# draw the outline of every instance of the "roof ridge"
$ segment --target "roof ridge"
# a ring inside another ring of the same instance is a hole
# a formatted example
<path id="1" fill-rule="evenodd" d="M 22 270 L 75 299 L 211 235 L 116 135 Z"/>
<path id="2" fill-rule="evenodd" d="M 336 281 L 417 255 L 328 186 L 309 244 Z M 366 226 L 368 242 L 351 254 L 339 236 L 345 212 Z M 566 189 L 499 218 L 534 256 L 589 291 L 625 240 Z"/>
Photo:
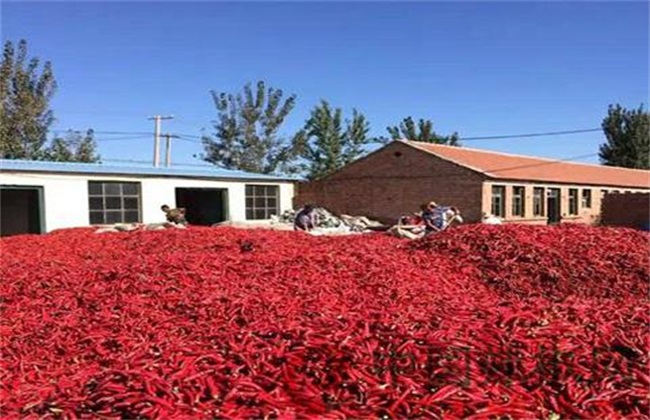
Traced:
<path id="1" fill-rule="evenodd" d="M 435 156 L 439 158 L 471 170 L 478 173 L 486 175 L 490 177 L 494 177 L 494 175 L 483 169 L 470 165 L 466 163 L 450 157 L 438 154 L 432 151 L 418 145 L 430 145 L 434 143 L 421 142 L 406 140 L 397 140 L 409 146 L 421 151 Z M 458 147 L 456 146 L 448 146 L 451 147 Z"/>
<path id="2" fill-rule="evenodd" d="M 473 148 L 462 146 L 454 146 L 441 144 L 416 141 L 404 139 L 405 140 L 399 140 L 408 143 L 414 143 L 424 145 L 428 145 L 445 148 L 456 148 L 460 147 L 464 150 L 497 155 L 537 160 L 552 162 L 559 162 L 569 164 L 579 165 L 599 168 L 620 170 L 643 173 L 650 174 L 649 170 L 622 167 L 588 163 L 562 160 L 560 157 L 559 159 L 540 157 L 503 152 L 494 151 L 490 150 Z M 487 173 L 484 169 L 482 172 Z"/>

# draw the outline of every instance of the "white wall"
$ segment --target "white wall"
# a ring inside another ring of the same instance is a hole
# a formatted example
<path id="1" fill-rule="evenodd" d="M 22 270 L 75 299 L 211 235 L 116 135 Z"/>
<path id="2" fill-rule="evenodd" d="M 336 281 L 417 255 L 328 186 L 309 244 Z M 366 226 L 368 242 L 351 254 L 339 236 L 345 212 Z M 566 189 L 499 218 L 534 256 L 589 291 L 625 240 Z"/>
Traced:
<path id="1" fill-rule="evenodd" d="M 86 175 L 4 172 L 0 173 L 0 185 L 33 186 L 42 186 L 44 190 L 45 228 L 48 232 L 57 229 L 89 225 L 88 181 L 105 181 L 140 182 L 142 197 L 142 223 L 154 223 L 164 221 L 164 216 L 160 208 L 163 203 L 175 207 L 175 188 L 220 188 L 227 189 L 227 211 L 228 221 L 245 221 L 245 184 L 266 185 L 280 185 L 280 210 L 284 211 L 291 208 L 295 188 L 291 182 L 217 181 L 203 179 L 193 179 L 158 177 L 148 177 L 142 178 L 120 175 L 94 176 Z"/>

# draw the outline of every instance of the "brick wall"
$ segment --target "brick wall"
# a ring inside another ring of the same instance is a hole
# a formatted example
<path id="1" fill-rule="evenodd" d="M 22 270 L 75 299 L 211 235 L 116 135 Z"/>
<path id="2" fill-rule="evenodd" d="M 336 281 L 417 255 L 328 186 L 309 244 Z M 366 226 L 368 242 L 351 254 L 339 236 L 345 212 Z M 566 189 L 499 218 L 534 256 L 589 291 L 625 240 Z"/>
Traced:
<path id="1" fill-rule="evenodd" d="M 600 220 L 603 197 L 634 195 L 638 195 L 639 190 L 591 185 L 563 185 L 559 184 L 510 181 L 489 180 L 484 183 L 483 196 L 483 212 L 489 214 L 491 210 L 491 189 L 493 185 L 505 186 L 505 216 L 503 220 L 507 222 L 533 224 L 546 224 L 548 211 L 546 197 L 544 203 L 543 215 L 533 215 L 533 196 L 535 187 L 543 187 L 545 196 L 552 187 L 560 190 L 560 205 L 561 223 L 571 223 L 598 224 Z M 514 186 L 525 187 L 524 216 L 513 216 L 512 211 L 512 195 Z M 578 214 L 572 215 L 569 211 L 569 192 L 572 188 L 578 191 Z M 584 190 L 591 190 L 591 201 L 590 206 L 583 205 L 582 195 Z M 622 191 L 619 195 L 611 192 L 616 190 Z M 631 191 L 625 193 L 623 191 Z"/>
<path id="2" fill-rule="evenodd" d="M 650 222 L 650 193 L 626 193 L 622 194 L 607 194 L 604 198 L 602 206 L 601 224 L 612 226 L 621 226 L 639 228 Z"/>
<path id="3" fill-rule="evenodd" d="M 400 215 L 418 211 L 421 204 L 430 200 L 434 200 L 441 204 L 459 207 L 468 222 L 479 221 L 481 217 L 481 201 L 483 176 L 472 171 L 398 142 L 394 142 L 380 150 L 349 165 L 345 168 L 320 181 L 299 184 L 294 202 L 296 207 L 308 203 L 314 203 L 337 213 L 364 215 L 385 222 L 394 222 Z"/>
<path id="4" fill-rule="evenodd" d="M 529 181 L 504 181 L 489 179 L 475 172 L 399 142 L 393 143 L 349 165 L 321 181 L 302 183 L 297 186 L 294 202 L 295 208 L 311 202 L 335 212 L 356 215 L 365 215 L 383 222 L 394 222 L 400 215 L 418 211 L 421 204 L 432 199 L 442 204 L 460 207 L 466 222 L 480 222 L 483 213 L 489 214 L 491 210 L 491 189 L 493 185 L 505 186 L 505 222 L 539 224 L 547 224 L 546 192 L 552 187 L 560 190 L 560 214 L 562 223 L 575 223 L 598 224 L 601 213 L 601 201 L 606 197 L 638 195 L 634 189 L 583 185 L 540 183 Z M 512 215 L 512 195 L 514 186 L 524 186 L 524 216 Z M 533 193 L 535 187 L 544 187 L 544 215 L 533 215 Z M 572 215 L 569 211 L 569 192 L 572 188 L 578 191 L 578 214 Z M 583 189 L 591 191 L 591 206 L 585 206 L 582 202 Z M 647 216 L 648 201 L 646 197 L 646 212 Z M 611 193 L 620 190 L 620 195 Z"/>

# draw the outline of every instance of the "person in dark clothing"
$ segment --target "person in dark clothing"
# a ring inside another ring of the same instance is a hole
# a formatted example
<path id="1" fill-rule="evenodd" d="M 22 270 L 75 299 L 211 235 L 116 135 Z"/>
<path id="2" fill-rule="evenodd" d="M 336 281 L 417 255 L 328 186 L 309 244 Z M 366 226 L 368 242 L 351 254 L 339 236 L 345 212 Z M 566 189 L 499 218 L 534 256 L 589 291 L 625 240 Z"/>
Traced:
<path id="1" fill-rule="evenodd" d="M 316 209 L 314 205 L 306 204 L 297 214 L 295 218 L 294 225 L 295 230 L 309 231 L 316 227 Z"/>
<path id="2" fill-rule="evenodd" d="M 460 211 L 457 207 L 440 206 L 433 202 L 430 202 L 426 210 L 423 214 L 423 219 L 425 220 L 426 230 L 426 234 L 443 231 L 454 222 L 462 223 L 463 221 Z"/>
<path id="3" fill-rule="evenodd" d="M 429 203 L 422 206 L 422 216 L 421 216 L 425 226 L 425 234 L 429 234 L 440 229 L 437 227 L 438 217 L 438 213 L 436 210 L 439 206 L 433 201 L 429 202 Z"/>
<path id="4" fill-rule="evenodd" d="M 177 208 L 171 209 L 168 205 L 164 205 L 160 208 L 165 214 L 168 222 L 182 225 L 186 225 L 187 221 L 185 217 L 186 213 L 185 208 Z"/>

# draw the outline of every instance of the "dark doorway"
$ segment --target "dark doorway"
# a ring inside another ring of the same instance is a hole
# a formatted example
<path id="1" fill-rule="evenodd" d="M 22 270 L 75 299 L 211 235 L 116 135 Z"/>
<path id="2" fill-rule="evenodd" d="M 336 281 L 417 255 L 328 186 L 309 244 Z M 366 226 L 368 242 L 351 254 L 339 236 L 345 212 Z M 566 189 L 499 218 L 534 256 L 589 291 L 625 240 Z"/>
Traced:
<path id="1" fill-rule="evenodd" d="M 223 189 L 199 188 L 176 188 L 175 194 L 177 207 L 182 207 L 186 209 L 186 218 L 189 224 L 196 225 L 210 225 L 225 221 L 227 217 L 227 209 L 225 204 L 227 201 L 227 190 Z"/>
<path id="2" fill-rule="evenodd" d="M 43 192 L 42 187 L 18 187 L 2 186 L 0 189 L 0 236 L 9 236 L 23 234 L 39 234 L 44 232 L 43 201 Z"/>
<path id="3" fill-rule="evenodd" d="M 561 218 L 560 193 L 560 189 L 556 188 L 551 188 L 548 190 L 547 201 L 547 213 L 548 217 L 547 220 L 548 224 L 556 224 L 560 222 Z"/>

